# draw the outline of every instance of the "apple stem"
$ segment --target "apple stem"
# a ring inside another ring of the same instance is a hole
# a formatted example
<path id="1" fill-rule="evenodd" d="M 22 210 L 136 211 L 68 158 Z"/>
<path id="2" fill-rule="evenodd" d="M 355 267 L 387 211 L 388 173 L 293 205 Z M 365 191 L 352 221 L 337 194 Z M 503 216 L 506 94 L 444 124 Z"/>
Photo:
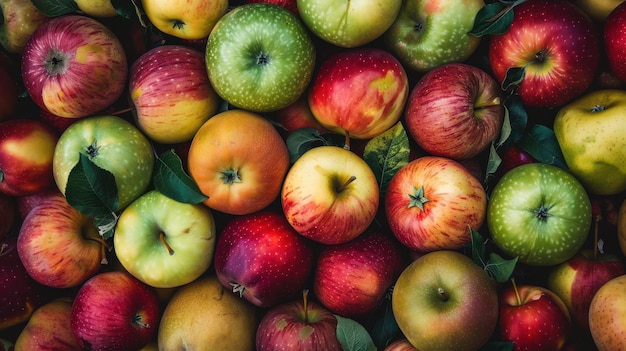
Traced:
<path id="1" fill-rule="evenodd" d="M 174 254 L 174 251 L 169 245 L 165 239 L 165 233 L 161 232 L 159 235 L 160 240 L 163 244 L 167 250 L 170 256 Z"/>
<path id="2" fill-rule="evenodd" d="M 304 314 L 304 318 L 303 318 L 305 323 L 309 323 L 308 316 L 308 294 L 309 290 L 308 289 L 304 289 L 303 292 L 303 300 Z"/>
<path id="3" fill-rule="evenodd" d="M 229 283 L 229 285 L 233 287 L 232 291 L 234 292 L 232 293 L 238 293 L 240 298 L 243 297 L 243 294 L 245 290 L 245 288 L 244 286 L 237 283 Z"/>
<path id="4" fill-rule="evenodd" d="M 111 247 L 105 240 L 100 237 L 93 237 L 88 239 L 93 240 L 101 244 L 101 264 L 108 264 L 108 261 L 106 255 L 106 249 L 110 250 L 112 248 Z"/>
<path id="5" fill-rule="evenodd" d="M 356 176 L 353 175 L 349 177 L 337 190 L 338 193 L 342 192 L 347 186 L 355 180 L 356 180 Z"/>
<path id="6" fill-rule="evenodd" d="M 350 135 L 348 131 L 346 131 L 345 134 L 345 140 L 344 144 L 343 149 L 350 150 Z"/>
<path id="7" fill-rule="evenodd" d="M 522 304 L 521 297 L 519 294 L 519 293 L 515 280 L 515 278 L 511 278 L 511 281 L 515 294 L 518 306 Z"/>

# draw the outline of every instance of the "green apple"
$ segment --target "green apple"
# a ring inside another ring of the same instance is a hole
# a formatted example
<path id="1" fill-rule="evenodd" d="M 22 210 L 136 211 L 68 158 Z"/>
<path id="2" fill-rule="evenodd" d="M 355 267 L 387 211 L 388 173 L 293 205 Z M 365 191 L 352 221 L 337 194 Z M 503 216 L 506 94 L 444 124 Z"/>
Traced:
<path id="1" fill-rule="evenodd" d="M 228 0 L 142 0 L 141 3 L 144 11 L 147 17 L 156 28 L 166 34 L 182 39 L 191 40 L 206 39 L 216 23 L 228 10 Z M 85 0 L 86 2 L 95 0 Z"/>
<path id="2" fill-rule="evenodd" d="M 27 41 L 38 26 L 49 19 L 46 16 L 34 6 L 31 0 L 2 0 L 0 3 L 0 10 L 3 21 L 0 21 L 0 45 L 10 53 L 21 54 Z"/>
<path id="3" fill-rule="evenodd" d="M 614 195 L 626 190 L 626 124 L 623 119 L 626 112 L 626 91 L 614 89 L 604 89 L 587 93 L 559 109 L 554 120 L 554 132 L 568 167 L 572 174 L 577 177 L 590 193 L 601 195 Z"/>
<path id="4" fill-rule="evenodd" d="M 204 204 L 179 203 L 154 189 L 142 195 L 122 211 L 116 226 L 113 239 L 116 256 L 126 270 L 144 283 L 154 287 L 163 288 L 177 287 L 191 282 L 204 273 L 211 266 L 216 238 L 215 224 L 212 213 Z"/>
<path id="5" fill-rule="evenodd" d="M 404 0 L 400 11 L 396 19 L 384 36 L 384 42 L 391 52 L 408 68 L 420 72 L 426 72 L 437 66 L 447 63 L 462 62 L 469 58 L 476 50 L 481 40 L 480 37 L 467 33 L 473 28 L 475 16 L 485 4 L 483 0 L 444 0 L 435 2 L 426 0 Z"/>
<path id="6" fill-rule="evenodd" d="M 135 126 L 126 120 L 116 116 L 108 115 L 100 115 L 79 119 L 67 128 L 60 136 L 53 155 L 53 174 L 59 190 L 64 194 L 68 185 L 68 179 L 71 171 L 78 164 L 81 153 L 87 156 L 96 165 L 112 173 L 115 178 L 118 194 L 118 209 L 122 209 L 145 192 L 150 184 L 155 158 L 151 143 L 143 133 Z"/>
<path id="7" fill-rule="evenodd" d="M 314 34 L 327 42 L 340 47 L 352 48 L 369 43 L 378 38 L 391 26 L 400 11 L 402 0 L 306 0 L 297 0 L 297 5 L 300 17 L 304 23 Z"/>
<path id="8" fill-rule="evenodd" d="M 206 61 L 209 78 L 216 92 L 229 103 L 240 108 L 256 112 L 266 112 L 279 110 L 296 101 L 305 91 L 312 77 L 315 64 L 315 47 L 309 33 L 301 22 L 293 13 L 281 6 L 264 3 L 253 3 L 236 7 L 220 19 L 209 36 L 206 49 Z"/>
<path id="9" fill-rule="evenodd" d="M 558 167 L 542 163 L 531 163 L 516 167 L 504 174 L 493 189 L 487 208 L 487 222 L 494 244 L 505 253 L 513 257 L 518 257 L 520 262 L 531 265 L 548 266 L 560 264 L 573 257 L 582 247 L 588 235 L 592 220 L 591 203 L 588 195 L 578 180 L 568 172 Z"/>
<path id="10" fill-rule="evenodd" d="M 418 350 L 441 351 L 476 351 L 489 340 L 496 327 L 498 319 L 498 296 L 495 284 L 481 267 L 477 265 L 468 257 L 456 251 L 439 250 L 425 254 L 414 261 L 402 272 L 395 284 L 392 295 L 392 310 L 400 329 L 409 342 Z"/>

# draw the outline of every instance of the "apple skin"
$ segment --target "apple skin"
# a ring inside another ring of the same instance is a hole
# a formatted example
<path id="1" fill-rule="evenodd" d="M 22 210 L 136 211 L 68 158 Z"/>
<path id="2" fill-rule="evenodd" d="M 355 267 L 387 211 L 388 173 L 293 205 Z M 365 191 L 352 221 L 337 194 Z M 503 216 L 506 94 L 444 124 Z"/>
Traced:
<path id="1" fill-rule="evenodd" d="M 112 4 L 110 0 L 75 0 L 76 4 L 79 10 L 83 13 L 89 16 L 101 18 L 119 16 L 115 8 Z"/>
<path id="2" fill-rule="evenodd" d="M 144 12 L 152 24 L 162 32 L 175 37 L 188 40 L 204 39 L 208 37 L 211 31 L 217 22 L 228 10 L 228 0 L 177 0 L 173 1 L 169 0 L 142 0 L 141 2 Z"/>
<path id="3" fill-rule="evenodd" d="M 567 307 L 555 293 L 541 286 L 524 284 L 516 287 L 511 285 L 503 289 L 499 294 L 499 303 L 500 309 L 498 325 L 499 336 L 502 340 L 514 342 L 516 351 L 547 351 L 560 350 L 565 344 L 570 334 L 571 320 Z M 517 287 L 519 300 L 515 291 Z"/>
<path id="4" fill-rule="evenodd" d="M 404 116 L 406 129 L 419 146 L 431 155 L 447 157 L 457 160 L 472 158 L 488 148 L 491 143 L 499 138 L 505 115 L 505 111 L 499 84 L 489 74 L 478 67 L 460 63 L 452 63 L 439 66 L 431 70 L 421 78 L 411 91 Z"/>
<path id="5" fill-rule="evenodd" d="M 57 187 L 53 187 L 46 190 L 36 193 L 29 195 L 18 197 L 16 198 L 17 206 L 18 216 L 21 221 L 23 221 L 29 212 L 36 206 L 42 202 L 42 201 L 50 196 L 58 196 L 56 195 L 64 196 L 60 192 Z"/>
<path id="6" fill-rule="evenodd" d="M 383 351 L 418 351 L 406 338 L 402 337 L 402 338 L 396 340 L 387 345 Z"/>
<path id="7" fill-rule="evenodd" d="M 409 89 L 407 74 L 398 60 L 391 54 L 380 49 L 365 48 L 340 51 L 325 60 L 313 79 L 308 94 L 309 105 L 314 117 L 322 126 L 329 130 L 352 138 L 363 139 L 369 139 L 381 134 L 392 126 L 401 118 L 408 96 Z"/>
<path id="8" fill-rule="evenodd" d="M 589 328 L 595 344 L 599 351 L 609 351 L 618 350 L 626 348 L 626 340 L 622 336 L 626 333 L 624 317 L 626 316 L 626 307 L 624 303 L 626 294 L 626 275 L 621 275 L 607 282 L 597 291 L 592 300 L 589 309 Z"/>
<path id="9" fill-rule="evenodd" d="M 121 96 L 125 88 L 128 72 L 127 61 L 124 49 L 120 41 L 110 29 L 95 19 L 80 15 L 54 17 L 38 26 L 27 43 L 22 54 L 22 77 L 27 93 L 37 105 L 58 116 L 70 118 L 79 118 L 92 115 L 109 107 Z"/>
<path id="10" fill-rule="evenodd" d="M 141 56 L 131 65 L 129 80 L 130 97 L 134 107 L 135 124 L 153 141 L 164 144 L 174 144 L 191 140 L 197 131 L 205 121 L 217 113 L 221 100 L 212 87 L 207 75 L 204 55 L 200 52 L 191 48 L 179 45 L 164 45 L 152 49 Z"/>
<path id="11" fill-rule="evenodd" d="M 13 119 L 0 122 L 0 193 L 12 196 L 23 196 L 33 194 L 54 187 L 53 166 L 53 156 L 59 137 L 57 132 L 43 122 L 27 119 Z"/>
<path id="12" fill-rule="evenodd" d="M 12 54 L 16 54 L 21 55 L 30 37 L 40 24 L 45 22 L 50 18 L 45 15 L 33 4 L 31 0 L 5 0 L 0 3 L 0 10 L 4 19 L 0 25 L 0 45 L 7 51 Z"/>
<path id="13" fill-rule="evenodd" d="M 13 117 L 18 109 L 19 103 L 19 93 L 18 89 L 19 87 L 18 83 L 19 69 L 13 59 L 2 50 L 0 53 L 0 121 Z"/>
<path id="14" fill-rule="evenodd" d="M 625 1 L 623 0 L 573 0 L 574 5 L 575 4 L 591 17 L 594 21 L 605 24 L 606 19 L 613 10 L 622 3 Z"/>
<path id="15" fill-rule="evenodd" d="M 280 125 L 280 127 L 284 128 L 287 135 L 288 136 L 295 131 L 302 128 L 312 128 L 321 133 L 330 132 L 318 122 L 313 115 L 308 102 L 308 94 L 304 94 L 293 103 L 281 109 L 269 114 L 269 118 Z"/>
<path id="16" fill-rule="evenodd" d="M 626 197 L 622 202 L 618 210 L 618 213 L 616 221 L 617 233 L 618 243 L 622 254 L 626 256 Z"/>
<path id="17" fill-rule="evenodd" d="M 500 176 L 504 175 L 506 173 L 512 169 L 518 166 L 529 163 L 534 163 L 538 162 L 534 157 L 527 152 L 516 145 L 511 145 L 505 149 L 502 153 L 501 158 L 502 161 L 497 170 Z"/>
<path id="18" fill-rule="evenodd" d="M 438 250 L 423 255 L 412 262 L 400 275 L 395 284 L 392 296 L 392 309 L 400 330 L 416 349 L 438 351 L 464 351 L 477 350 L 488 341 L 495 329 L 498 321 L 498 294 L 494 283 L 481 267 L 476 264 L 468 257 L 456 251 Z"/>
<path id="19" fill-rule="evenodd" d="M 592 83 L 599 64 L 601 54 L 600 45 L 600 36 L 595 25 L 589 17 L 571 2 L 566 0 L 545 1 L 541 0 L 530 0 L 515 6 L 513 22 L 505 33 L 491 36 L 488 48 L 489 63 L 497 82 L 503 82 L 508 69 L 525 67 L 525 74 L 517 89 L 517 93 L 525 106 L 535 108 L 548 108 L 561 106 L 583 93 Z"/>
<path id="20" fill-rule="evenodd" d="M 626 64 L 624 64 L 624 60 L 626 57 L 626 41 L 625 43 L 622 34 L 626 26 L 626 5 L 622 2 L 610 12 L 605 20 L 604 20 L 602 29 L 604 49 L 610 70 L 622 81 L 626 80 Z"/>
<path id="21" fill-rule="evenodd" d="M 78 351 L 83 350 L 79 342 L 76 338 L 71 329 L 70 321 L 73 299 L 69 297 L 62 297 L 50 301 L 36 309 L 18 336 L 15 342 L 15 350 L 57 350 Z"/>
<path id="22" fill-rule="evenodd" d="M 295 14 L 293 15 L 299 16 L 299 12 L 297 6 L 297 0 L 246 0 L 243 2 L 248 3 L 268 3 L 284 7 L 285 8 L 291 12 Z"/>
<path id="23" fill-rule="evenodd" d="M 281 204 L 284 214 L 291 225 L 298 233 L 307 238 L 323 244 L 330 245 L 345 243 L 357 237 L 367 229 L 375 218 L 379 204 L 379 189 L 375 175 L 367 163 L 354 152 L 335 146 L 318 146 L 307 151 L 298 158 L 289 170 L 284 180 L 281 195 Z"/>

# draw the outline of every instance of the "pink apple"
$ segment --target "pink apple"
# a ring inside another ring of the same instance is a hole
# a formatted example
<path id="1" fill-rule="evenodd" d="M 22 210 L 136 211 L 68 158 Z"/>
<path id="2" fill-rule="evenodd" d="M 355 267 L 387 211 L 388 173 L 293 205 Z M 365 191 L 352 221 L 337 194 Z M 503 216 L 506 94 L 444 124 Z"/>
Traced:
<path id="1" fill-rule="evenodd" d="M 0 239 L 1 239 L 11 232 L 14 228 L 14 227 L 18 222 L 18 212 L 17 201 L 15 197 L 10 196 L 0 193 Z"/>
<path id="2" fill-rule="evenodd" d="M 23 196 L 33 194 L 55 186 L 52 168 L 54 151 L 59 137 L 57 132 L 43 122 L 27 119 L 14 119 L 0 122 L 0 192 L 12 196 Z"/>
<path id="3" fill-rule="evenodd" d="M 16 350 L 55 350 L 78 351 L 83 350 L 79 342 L 71 330 L 70 319 L 73 299 L 69 297 L 63 297 L 52 300 L 36 309 L 18 336 L 15 342 L 15 346 Z"/>
<path id="4" fill-rule="evenodd" d="M 460 63 L 451 63 L 436 67 L 423 76 L 411 91 L 404 116 L 406 129 L 421 148 L 433 155 L 446 157 L 458 160 L 472 158 L 488 148 L 491 143 L 499 138 L 503 123 L 505 113 L 499 84 L 489 74 L 477 67 Z"/>
<path id="5" fill-rule="evenodd" d="M 31 36 L 22 54 L 22 77 L 28 94 L 37 105 L 60 117 L 75 118 L 89 116 L 105 109 L 114 103 L 121 95 L 126 87 L 127 69 L 127 62 L 124 49 L 119 40 L 106 26 L 92 18 L 79 15 L 69 15 L 54 18 L 40 25 Z"/>
<path id="6" fill-rule="evenodd" d="M 18 80 L 19 72 L 19 68 L 10 56 L 3 52 L 0 52 L 0 121 L 13 116 L 18 109 L 19 101 Z"/>
<path id="7" fill-rule="evenodd" d="M 234 217 L 229 220 L 218 236 L 214 256 L 214 266 L 217 276 L 222 284 L 253 304 L 260 307 L 270 307 L 292 299 L 303 289 L 313 271 L 314 255 L 312 243 L 300 235 L 291 227 L 282 213 L 269 210 Z"/>
<path id="8" fill-rule="evenodd" d="M 77 292 L 72 307 L 70 318 L 71 330 L 80 342 L 82 349 L 101 350 L 139 350 L 155 338 L 159 325 L 160 313 L 157 294 L 154 289 L 142 283 L 127 272 L 119 271 L 109 271 L 95 275 L 83 284 Z"/>
<path id="9" fill-rule="evenodd" d="M 614 10 L 610 12 L 608 16 L 603 23 L 603 40 L 605 52 L 610 70 L 620 79 L 625 82 L 626 78 L 626 42 L 623 34 L 626 29 L 626 3 L 622 1 Z"/>

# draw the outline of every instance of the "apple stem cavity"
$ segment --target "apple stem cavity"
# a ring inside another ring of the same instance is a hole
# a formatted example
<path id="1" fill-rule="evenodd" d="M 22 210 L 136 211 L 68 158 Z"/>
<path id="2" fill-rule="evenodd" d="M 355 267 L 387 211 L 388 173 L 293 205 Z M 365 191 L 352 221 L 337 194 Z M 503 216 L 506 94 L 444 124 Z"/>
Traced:
<path id="1" fill-rule="evenodd" d="M 351 183 L 355 180 L 356 180 L 356 176 L 352 175 L 342 184 L 341 184 L 336 188 L 336 192 L 339 193 L 343 192 L 349 185 Z"/>
<path id="2" fill-rule="evenodd" d="M 409 194 L 410 200 L 408 206 L 408 208 L 417 207 L 421 210 L 423 211 L 424 209 L 424 204 L 430 200 L 424 196 L 424 190 L 423 186 L 418 187 L 420 188 L 413 188 L 413 194 Z"/>
<path id="3" fill-rule="evenodd" d="M 69 57 L 69 55 L 62 52 L 58 50 L 53 50 L 49 53 L 48 57 L 45 61 L 45 68 L 49 75 L 56 75 L 63 74 L 67 71 L 68 66 L 66 62 Z"/>
<path id="4" fill-rule="evenodd" d="M 236 283 L 232 282 L 228 284 L 234 288 L 232 289 L 233 293 L 238 293 L 240 298 L 244 296 L 243 295 L 245 288 L 244 286 L 238 283 Z"/>
<path id="5" fill-rule="evenodd" d="M 228 169 L 230 170 L 225 170 L 221 172 L 220 179 L 222 179 L 223 183 L 226 184 L 231 185 L 234 183 L 242 183 L 241 179 L 238 174 L 237 170 L 236 170 Z"/>
<path id="6" fill-rule="evenodd" d="M 161 232 L 159 235 L 159 238 L 167 250 L 170 256 L 174 255 L 174 251 L 165 239 L 165 233 Z"/>
<path id="7" fill-rule="evenodd" d="M 108 260 L 106 256 L 106 250 L 111 250 L 111 246 L 102 238 L 98 237 L 90 237 L 89 239 L 97 242 L 101 244 L 101 264 L 108 264 Z"/>

